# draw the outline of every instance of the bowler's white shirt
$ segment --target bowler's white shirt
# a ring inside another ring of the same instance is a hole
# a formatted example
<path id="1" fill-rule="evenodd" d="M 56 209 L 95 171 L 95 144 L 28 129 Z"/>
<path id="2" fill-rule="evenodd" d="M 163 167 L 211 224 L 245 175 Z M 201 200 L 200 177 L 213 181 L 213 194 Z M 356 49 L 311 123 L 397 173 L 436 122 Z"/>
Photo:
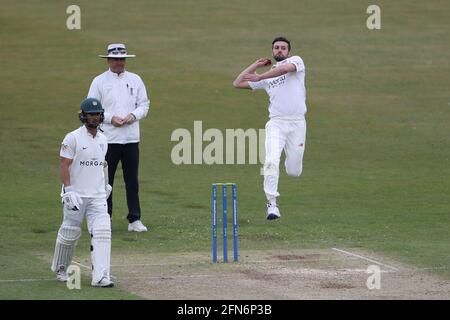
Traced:
<path id="1" fill-rule="evenodd" d="M 104 113 L 105 117 L 103 126 L 101 127 L 109 143 L 113 143 L 122 144 L 140 142 L 139 120 L 147 116 L 149 109 L 150 101 L 149 101 L 144 83 L 138 75 L 127 71 L 118 74 L 108 70 L 96 77 L 92 82 L 87 97 L 99 99 L 105 111 Z M 111 120 L 113 116 L 118 116 L 123 118 L 132 112 L 136 118 L 135 122 L 131 124 L 126 124 L 121 127 L 116 127 L 111 124 Z"/>
<path id="2" fill-rule="evenodd" d="M 293 56 L 276 63 L 272 68 L 277 67 L 286 63 L 291 63 L 295 65 L 296 71 L 288 73 L 278 77 L 265 79 L 257 82 L 248 82 L 249 86 L 254 90 L 259 89 L 264 89 L 270 97 L 269 114 L 269 118 L 300 119 L 304 119 L 304 116 L 307 111 L 306 102 L 306 92 L 304 80 L 305 80 L 305 67 L 302 59 L 298 56 Z"/>
<path id="3" fill-rule="evenodd" d="M 99 130 L 94 138 L 84 125 L 83 126 L 67 134 L 62 143 L 60 152 L 60 156 L 65 158 L 72 159 L 72 163 L 69 167 L 70 179 L 71 185 L 74 189 L 81 197 L 98 198 L 106 198 L 104 168 L 105 157 L 108 146 L 108 142 L 106 138 Z"/>

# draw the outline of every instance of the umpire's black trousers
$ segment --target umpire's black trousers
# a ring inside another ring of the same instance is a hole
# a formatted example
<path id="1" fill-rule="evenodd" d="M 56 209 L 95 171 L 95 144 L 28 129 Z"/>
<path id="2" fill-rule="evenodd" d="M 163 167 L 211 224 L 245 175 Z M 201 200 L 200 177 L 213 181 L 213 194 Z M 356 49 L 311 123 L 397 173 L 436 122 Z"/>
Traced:
<path id="1" fill-rule="evenodd" d="M 130 143 L 128 144 L 108 144 L 108 148 L 106 156 L 106 160 L 108 164 L 109 184 L 114 187 L 114 181 L 115 174 L 119 161 L 121 161 L 125 185 L 128 210 L 127 220 L 131 223 L 141 218 L 141 210 L 139 200 L 138 167 L 139 167 L 139 143 Z M 113 198 L 114 189 L 107 201 L 108 205 L 108 213 L 112 218 Z"/>

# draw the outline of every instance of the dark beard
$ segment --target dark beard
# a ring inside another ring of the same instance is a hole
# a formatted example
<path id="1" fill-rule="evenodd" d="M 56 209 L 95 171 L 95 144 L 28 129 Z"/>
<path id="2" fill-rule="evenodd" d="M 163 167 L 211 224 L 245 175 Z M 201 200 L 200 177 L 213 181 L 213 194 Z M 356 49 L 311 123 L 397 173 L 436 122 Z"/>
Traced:
<path id="1" fill-rule="evenodd" d="M 275 58 L 274 59 L 278 62 L 282 61 L 286 59 L 286 57 L 277 55 L 273 57 Z"/>
<path id="2" fill-rule="evenodd" d="M 100 123 L 99 122 L 97 123 L 91 123 L 87 122 L 86 125 L 88 128 L 95 129 L 98 127 Z"/>

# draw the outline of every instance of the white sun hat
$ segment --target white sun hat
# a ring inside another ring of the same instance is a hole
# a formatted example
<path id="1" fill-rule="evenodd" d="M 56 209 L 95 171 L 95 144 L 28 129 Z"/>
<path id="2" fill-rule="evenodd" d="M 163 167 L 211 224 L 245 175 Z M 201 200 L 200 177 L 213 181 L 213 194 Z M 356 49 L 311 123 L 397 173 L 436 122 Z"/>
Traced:
<path id="1" fill-rule="evenodd" d="M 109 44 L 107 48 L 107 55 L 99 55 L 99 57 L 104 58 L 132 58 L 137 56 L 135 55 L 128 55 L 126 50 L 126 46 L 124 44 L 116 43 L 114 44 Z"/>

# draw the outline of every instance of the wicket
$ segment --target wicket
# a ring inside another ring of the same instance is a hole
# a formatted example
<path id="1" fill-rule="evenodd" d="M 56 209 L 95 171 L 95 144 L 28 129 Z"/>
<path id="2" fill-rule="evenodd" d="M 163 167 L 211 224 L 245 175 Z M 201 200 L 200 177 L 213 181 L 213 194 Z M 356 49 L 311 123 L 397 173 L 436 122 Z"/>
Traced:
<path id="1" fill-rule="evenodd" d="M 227 186 L 231 186 L 232 192 L 232 209 L 233 217 L 232 215 L 233 229 L 233 238 L 234 260 L 236 263 L 238 260 L 238 233 L 237 210 L 237 187 L 236 183 L 213 183 L 212 186 L 212 262 L 215 263 L 217 262 L 217 187 L 222 185 L 222 224 L 223 246 L 223 262 L 228 262 L 228 233 L 227 210 L 228 212 L 227 203 Z"/>

